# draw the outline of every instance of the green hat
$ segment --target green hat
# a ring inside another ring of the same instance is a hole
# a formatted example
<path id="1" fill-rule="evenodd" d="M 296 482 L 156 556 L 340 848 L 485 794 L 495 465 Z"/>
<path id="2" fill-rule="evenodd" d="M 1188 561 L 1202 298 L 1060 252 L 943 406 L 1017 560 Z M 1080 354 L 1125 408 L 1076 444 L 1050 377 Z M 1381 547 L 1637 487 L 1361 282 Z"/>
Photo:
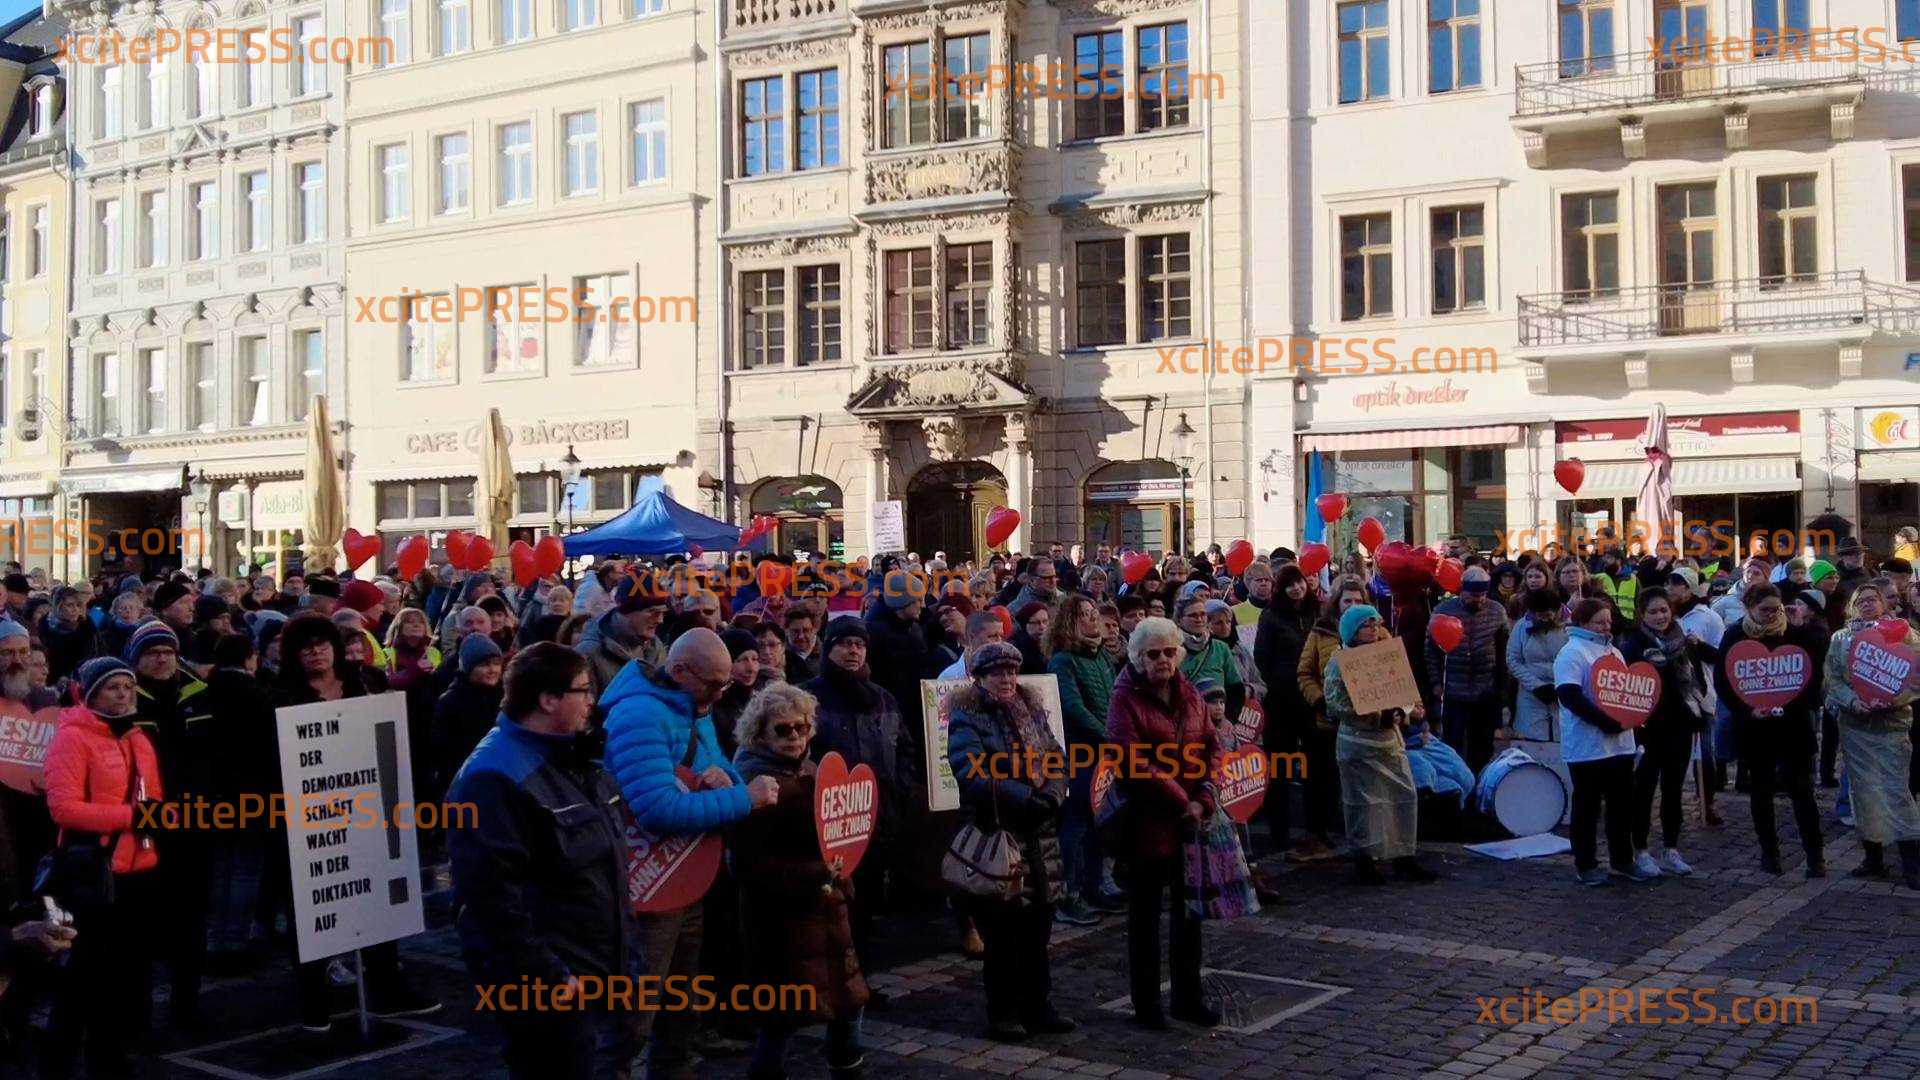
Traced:
<path id="1" fill-rule="evenodd" d="M 1808 568 L 1809 582 L 1818 583 L 1826 577 L 1837 572 L 1834 565 L 1824 560 L 1815 560 Z"/>

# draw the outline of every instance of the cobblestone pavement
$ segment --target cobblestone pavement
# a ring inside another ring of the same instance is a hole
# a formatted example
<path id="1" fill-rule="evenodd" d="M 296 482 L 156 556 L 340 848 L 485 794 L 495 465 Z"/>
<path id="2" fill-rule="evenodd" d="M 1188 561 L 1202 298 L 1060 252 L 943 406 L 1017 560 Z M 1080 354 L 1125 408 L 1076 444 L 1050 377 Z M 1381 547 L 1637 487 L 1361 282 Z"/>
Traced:
<path id="1" fill-rule="evenodd" d="M 1846 876 L 1862 857 L 1854 835 L 1831 821 L 1831 792 L 1822 792 L 1831 877 L 1806 881 L 1790 816 L 1781 807 L 1785 876 L 1761 874 L 1744 795 L 1721 798 L 1724 828 L 1704 831 L 1690 810 L 1682 847 L 1697 870 L 1691 877 L 1594 889 L 1576 884 L 1568 856 L 1500 864 L 1446 844 L 1425 845 L 1423 859 L 1446 875 L 1438 884 L 1362 889 L 1346 884 L 1347 867 L 1335 862 L 1283 870 L 1288 903 L 1254 918 L 1205 928 L 1207 980 L 1227 1004 L 1227 1026 L 1210 1032 L 1175 1022 L 1170 1032 L 1142 1032 L 1128 1022 L 1124 919 L 1053 935 L 1054 1002 L 1082 1025 L 1072 1034 L 1008 1046 L 985 1041 L 980 966 L 952 952 L 952 923 L 940 918 L 886 920 L 873 982 L 894 996 L 893 1008 L 865 1022 L 871 1077 L 1159 1078 L 1249 1076 L 1432 1077 L 1914 1077 L 1920 1066 L 1920 892 Z M 196 1051 L 175 1040 L 157 1046 L 151 1072 L 171 1078 L 285 1076 L 325 1064 L 293 1029 L 290 978 L 281 968 L 217 983 L 206 1000 L 218 1030 L 200 1042 L 241 1041 Z M 396 1078 L 501 1075 L 496 1043 L 439 913 L 437 930 L 402 947 L 408 972 L 449 1005 L 405 1035 L 421 1044 L 325 1070 L 327 1076 Z M 1658 989 L 1692 994 L 1692 1021 L 1660 1006 L 1644 1018 L 1605 1014 L 1499 1023 L 1482 1014 L 1480 999 L 1512 995 L 1576 996 L 1584 987 L 1591 996 Z M 1779 998 L 1779 1022 L 1735 1024 L 1725 1015 L 1738 998 Z M 791 1055 L 794 1076 L 825 1077 L 818 1028 L 797 1040 Z M 701 1076 L 741 1076 L 744 1057 L 702 1065 Z M 225 1067 L 218 1073 L 190 1064 L 188 1058 Z M 1710 1002 L 1720 1019 L 1700 1022 Z"/>

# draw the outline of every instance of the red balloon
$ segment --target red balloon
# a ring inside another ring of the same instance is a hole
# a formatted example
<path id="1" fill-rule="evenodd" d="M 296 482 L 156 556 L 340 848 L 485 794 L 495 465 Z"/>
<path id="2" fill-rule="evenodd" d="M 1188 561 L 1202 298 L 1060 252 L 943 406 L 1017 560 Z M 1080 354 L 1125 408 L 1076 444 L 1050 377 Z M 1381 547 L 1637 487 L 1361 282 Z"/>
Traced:
<path id="1" fill-rule="evenodd" d="M 1384 527 L 1378 519 L 1373 517 L 1366 517 L 1358 526 L 1357 535 L 1358 543 L 1372 553 L 1381 546 L 1385 539 L 1385 532 Z"/>
<path id="2" fill-rule="evenodd" d="M 772 559 L 765 559 L 757 566 L 756 575 L 762 597 L 785 593 L 792 581 L 793 569 L 786 564 Z"/>
<path id="3" fill-rule="evenodd" d="M 700 559 L 704 553 L 704 548 L 700 545 L 696 543 L 689 543 L 687 549 L 687 553 L 691 559 Z"/>
<path id="4" fill-rule="evenodd" d="M 565 563 L 564 543 L 559 537 L 550 535 L 542 538 L 533 546 L 535 571 L 537 576 L 543 577 L 558 574 Z"/>
<path id="5" fill-rule="evenodd" d="M 1403 541 L 1394 541 L 1383 545 L 1374 555 L 1375 565 L 1380 575 L 1397 594 L 1424 590 L 1432 581 L 1433 563 Z"/>
<path id="6" fill-rule="evenodd" d="M 410 580 L 416 576 L 425 568 L 430 555 L 428 539 L 424 536 L 413 536 L 405 539 L 396 547 L 396 558 L 399 571 L 403 579 Z"/>
<path id="7" fill-rule="evenodd" d="M 1554 464 L 1554 474 L 1557 481 L 1569 494 L 1576 494 L 1584 481 L 1585 471 L 1584 462 L 1577 458 L 1570 458 Z"/>
<path id="8" fill-rule="evenodd" d="M 1331 551 L 1324 543 L 1307 543 L 1299 550 L 1298 565 L 1303 573 L 1309 576 L 1316 575 L 1330 563 Z"/>
<path id="9" fill-rule="evenodd" d="M 1434 574 L 1435 581 L 1448 593 L 1457 593 L 1461 590 L 1464 566 L 1460 561 L 1453 559 L 1443 559 Z"/>
<path id="10" fill-rule="evenodd" d="M 509 560 L 516 583 L 523 589 L 530 587 L 539 576 L 533 547 L 524 540 L 515 540 L 510 547 Z"/>
<path id="11" fill-rule="evenodd" d="M 342 545 L 347 561 L 347 570 L 352 571 L 379 555 L 382 545 L 378 537 L 364 535 L 349 527 L 344 533 Z"/>
<path id="12" fill-rule="evenodd" d="M 1878 620 L 1876 627 L 1884 641 L 1891 645 L 1899 645 L 1905 641 L 1910 629 L 1908 623 L 1903 619 L 1895 617 L 1889 617 Z"/>
<path id="13" fill-rule="evenodd" d="M 1464 627 L 1458 618 L 1445 614 L 1434 614 L 1429 620 L 1428 629 L 1433 639 L 1444 652 L 1451 652 L 1458 648 L 1464 639 Z"/>
<path id="14" fill-rule="evenodd" d="M 1000 548 L 1021 522 L 1021 515 L 1016 511 L 1003 506 L 993 508 L 987 516 L 985 526 L 985 540 L 989 548 Z"/>
<path id="15" fill-rule="evenodd" d="M 1255 561 L 1255 553 L 1251 543 L 1244 539 L 1233 542 L 1225 553 L 1225 564 L 1229 572 L 1237 576 L 1243 573 Z"/>
<path id="16" fill-rule="evenodd" d="M 1316 500 L 1316 506 L 1324 523 L 1332 523 L 1344 515 L 1348 507 L 1348 499 L 1346 495 L 1337 493 L 1329 493 L 1319 496 Z"/>
<path id="17" fill-rule="evenodd" d="M 457 569 L 467 568 L 467 551 L 471 536 L 463 530 L 452 530 L 446 536 L 443 543 L 449 563 Z"/>
<path id="18" fill-rule="evenodd" d="M 1131 551 L 1122 555 L 1120 559 L 1121 576 L 1126 584 L 1138 584 L 1153 569 L 1153 559 L 1144 553 Z"/>
<path id="19" fill-rule="evenodd" d="M 490 540 L 483 536 L 471 536 L 466 545 L 467 562 L 465 568 L 472 571 L 480 572 L 488 570 L 495 555 L 494 548 Z"/>

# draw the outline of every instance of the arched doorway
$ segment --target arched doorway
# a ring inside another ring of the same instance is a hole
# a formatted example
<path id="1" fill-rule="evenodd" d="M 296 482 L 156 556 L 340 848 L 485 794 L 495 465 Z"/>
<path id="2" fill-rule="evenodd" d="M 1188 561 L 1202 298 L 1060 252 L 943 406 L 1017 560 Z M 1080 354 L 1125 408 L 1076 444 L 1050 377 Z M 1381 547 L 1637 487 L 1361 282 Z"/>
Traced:
<path id="1" fill-rule="evenodd" d="M 993 508 L 1008 503 L 1004 477 L 990 465 L 976 460 L 929 465 L 914 476 L 908 485 L 907 528 L 909 547 L 928 559 L 937 551 L 945 551 L 950 563 L 981 558 L 987 549 L 984 538 L 986 516 Z"/>
<path id="2" fill-rule="evenodd" d="M 1094 471 L 1085 481 L 1085 542 L 1091 551 L 1104 542 L 1117 551 L 1126 548 L 1149 552 L 1165 552 L 1174 544 L 1176 533 L 1183 525 L 1189 539 L 1193 534 L 1193 505 L 1188 499 L 1182 514 L 1182 481 L 1176 465 L 1160 459 L 1113 462 Z M 1177 550 L 1191 550 L 1184 542 Z"/>
<path id="3" fill-rule="evenodd" d="M 750 502 L 750 515 L 773 515 L 779 522 L 770 550 L 777 553 L 790 554 L 795 552 L 822 553 L 830 560 L 845 559 L 843 493 L 840 487 L 828 479 L 815 475 L 767 479 L 754 489 Z"/>

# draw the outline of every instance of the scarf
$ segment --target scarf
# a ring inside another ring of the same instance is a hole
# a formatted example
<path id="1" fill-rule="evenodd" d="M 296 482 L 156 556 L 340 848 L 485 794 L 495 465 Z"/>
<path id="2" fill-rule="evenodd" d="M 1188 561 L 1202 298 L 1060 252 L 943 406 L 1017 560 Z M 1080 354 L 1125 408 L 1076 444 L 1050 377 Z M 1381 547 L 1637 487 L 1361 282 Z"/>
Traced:
<path id="1" fill-rule="evenodd" d="M 1182 643 L 1189 658 L 1204 654 L 1213 639 L 1209 632 L 1203 631 L 1197 634 L 1190 632 L 1181 627 Z"/>
<path id="2" fill-rule="evenodd" d="M 1654 631 L 1652 627 L 1642 622 L 1640 631 L 1656 642 L 1668 659 L 1666 675 L 1677 700 L 1684 701 L 1695 717 L 1706 713 L 1706 689 L 1703 674 L 1698 667 L 1698 661 L 1688 644 L 1685 633 L 1677 618 L 1670 621 L 1664 634 Z"/>
<path id="3" fill-rule="evenodd" d="M 1767 638 L 1784 636 L 1788 628 L 1788 621 L 1783 607 L 1770 622 L 1763 624 L 1756 622 L 1751 613 L 1742 616 L 1741 626 L 1746 636 L 1751 639 Z"/>
<path id="4" fill-rule="evenodd" d="M 858 710 L 871 709 L 878 701 L 874 686 L 868 676 L 868 669 L 864 666 L 857 671 L 849 671 L 829 659 L 823 661 L 821 674 L 832 688 Z"/>
<path id="5" fill-rule="evenodd" d="M 1007 728 L 1013 742 L 1013 760 L 1017 768 L 1024 769 L 1028 751 L 1038 754 L 1058 752 L 1060 748 L 1053 738 L 1050 730 L 1030 706 L 1024 693 L 1017 685 L 1009 699 L 996 698 L 981 688 L 982 696 L 994 706 L 1004 711 L 1007 717 Z M 1036 786 L 1055 790 L 1057 796 L 1065 784 L 1058 777 L 1029 777 L 1023 775 L 1023 779 Z"/>

